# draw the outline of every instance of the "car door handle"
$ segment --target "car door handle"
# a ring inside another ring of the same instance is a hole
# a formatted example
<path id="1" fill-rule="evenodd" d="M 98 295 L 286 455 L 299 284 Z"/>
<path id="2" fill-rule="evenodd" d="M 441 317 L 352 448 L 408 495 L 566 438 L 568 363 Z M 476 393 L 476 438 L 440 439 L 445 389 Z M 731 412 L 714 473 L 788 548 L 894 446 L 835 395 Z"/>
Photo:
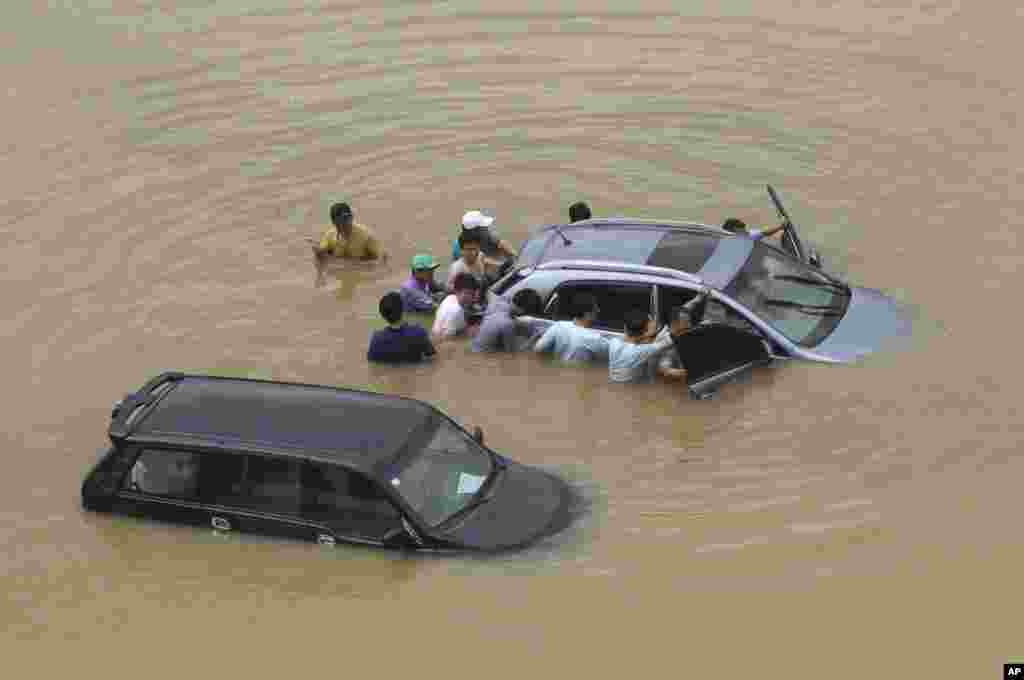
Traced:
<path id="1" fill-rule="evenodd" d="M 230 521 L 225 518 L 218 516 L 213 516 L 211 519 L 211 523 L 212 527 L 216 530 L 223 531 L 231 531 L 232 527 Z"/>

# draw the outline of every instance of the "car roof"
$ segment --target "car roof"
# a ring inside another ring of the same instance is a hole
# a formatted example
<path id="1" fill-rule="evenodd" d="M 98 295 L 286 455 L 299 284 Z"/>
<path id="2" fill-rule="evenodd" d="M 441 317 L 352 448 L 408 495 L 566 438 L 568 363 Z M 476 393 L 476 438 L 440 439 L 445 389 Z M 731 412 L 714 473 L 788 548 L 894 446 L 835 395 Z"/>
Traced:
<path id="1" fill-rule="evenodd" d="M 559 269 L 564 262 L 592 262 L 595 270 L 607 269 L 602 263 L 616 263 L 635 268 L 634 274 L 664 277 L 669 269 L 686 273 L 713 287 L 722 288 L 730 281 L 750 253 L 752 240 L 736 236 L 719 228 L 695 223 L 620 217 L 593 219 L 562 225 L 551 225 L 541 228 L 532 240 L 542 239 L 543 248 L 538 242 L 536 254 L 528 265 L 543 268 L 545 264 Z M 562 232 L 571 243 L 567 245 L 557 232 Z"/>
<path id="2" fill-rule="evenodd" d="M 215 446 L 268 449 L 284 455 L 335 462 L 369 473 L 376 465 L 393 461 L 400 453 L 412 434 L 427 421 L 442 415 L 435 408 L 418 400 L 364 391 L 294 383 L 198 375 L 164 374 L 133 395 L 134 403 L 153 404 L 132 423 L 130 413 L 123 414 L 111 424 L 111 438 L 129 437 L 133 440 L 178 442 L 185 441 Z"/>
<path id="3" fill-rule="evenodd" d="M 534 264 L 541 264 L 555 260 L 611 260 L 631 264 L 663 267 L 696 274 L 710 258 L 725 233 L 703 225 L 623 218 L 593 219 L 557 227 L 572 243 L 568 245 L 556 235 L 550 239 Z M 541 231 L 554 234 L 556 227 L 550 226 Z"/>

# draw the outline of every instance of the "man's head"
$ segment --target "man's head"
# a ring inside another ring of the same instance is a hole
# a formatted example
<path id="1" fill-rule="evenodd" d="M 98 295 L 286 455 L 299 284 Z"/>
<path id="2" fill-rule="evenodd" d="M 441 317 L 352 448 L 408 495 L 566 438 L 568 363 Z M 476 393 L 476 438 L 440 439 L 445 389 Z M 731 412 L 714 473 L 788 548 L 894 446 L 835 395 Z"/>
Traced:
<path id="1" fill-rule="evenodd" d="M 481 251 L 481 239 L 479 234 L 469 231 L 464 231 L 459 238 L 459 245 L 462 259 L 469 265 L 475 265 Z"/>
<path id="2" fill-rule="evenodd" d="M 433 278 L 434 272 L 440 264 L 435 262 L 431 255 L 427 254 L 418 254 L 412 258 L 411 265 L 411 271 L 413 276 L 417 279 L 423 282 L 430 282 Z"/>
<path id="3" fill-rule="evenodd" d="M 735 218 L 729 218 L 722 224 L 722 229 L 734 233 L 742 233 L 747 232 L 747 227 L 746 223 L 739 219 Z"/>
<path id="4" fill-rule="evenodd" d="M 581 293 L 574 296 L 571 300 L 570 310 L 574 321 L 583 322 L 589 325 L 595 321 L 598 315 L 599 310 L 596 298 L 592 295 L 587 293 Z"/>
<path id="5" fill-rule="evenodd" d="M 570 206 L 569 211 L 570 222 L 575 222 L 590 219 L 591 217 L 591 212 L 589 206 L 584 202 L 576 202 Z"/>
<path id="6" fill-rule="evenodd" d="M 625 332 L 630 338 L 637 339 L 642 339 L 652 334 L 651 333 L 654 322 L 650 315 L 646 312 L 638 309 L 627 310 L 625 317 Z"/>
<path id="7" fill-rule="evenodd" d="M 542 311 L 542 301 L 538 293 L 531 289 L 522 289 L 515 294 L 512 299 L 512 315 L 515 316 L 525 315 L 530 316 L 539 316 Z"/>
<path id="8" fill-rule="evenodd" d="M 397 292 L 392 291 L 384 295 L 381 299 L 379 305 L 379 310 L 382 317 L 390 324 L 397 324 L 401 321 L 403 313 L 403 305 L 401 295 Z"/>
<path id="9" fill-rule="evenodd" d="M 353 221 L 353 214 L 349 205 L 343 202 L 334 204 L 331 208 L 330 213 L 331 220 L 339 232 L 345 234 L 350 233 Z"/>
<path id="10" fill-rule="evenodd" d="M 452 289 L 454 294 L 460 305 L 464 308 L 470 307 L 476 302 L 480 288 L 480 283 L 473 275 L 463 272 L 454 277 Z"/>

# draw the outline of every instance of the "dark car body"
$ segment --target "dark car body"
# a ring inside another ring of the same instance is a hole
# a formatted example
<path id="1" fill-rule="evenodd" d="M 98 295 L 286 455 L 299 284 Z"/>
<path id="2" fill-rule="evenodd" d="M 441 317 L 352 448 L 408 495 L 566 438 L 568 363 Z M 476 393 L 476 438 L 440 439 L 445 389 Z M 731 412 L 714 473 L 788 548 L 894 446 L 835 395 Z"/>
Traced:
<path id="1" fill-rule="evenodd" d="M 82 504 L 89 509 L 211 527 L 220 531 L 250 532 L 332 544 L 342 542 L 428 551 L 499 551 L 523 547 L 566 526 L 571 492 L 563 481 L 538 469 L 512 462 L 483 446 L 482 433 L 472 436 L 436 408 L 418 400 L 355 390 L 282 382 L 164 373 L 115 406 L 109 431 L 112 446 L 86 476 L 82 489 Z"/>
<path id="2" fill-rule="evenodd" d="M 544 303 L 543 318 L 531 319 L 541 326 L 569 318 L 566 300 L 579 291 L 596 296 L 601 311 L 594 328 L 606 336 L 622 336 L 625 311 L 637 308 L 651 313 L 661 326 L 667 324 L 673 311 L 703 293 L 709 299 L 704 323 L 675 341 L 694 396 L 707 396 L 723 383 L 754 367 L 782 358 L 838 363 L 851 362 L 909 333 L 910 321 L 900 305 L 880 291 L 850 285 L 821 269 L 815 252 L 804 249 L 791 224 L 776 244 L 701 224 L 627 218 L 589 220 L 540 228 L 523 245 L 515 265 L 488 291 L 509 301 L 520 289 L 535 289 Z"/>

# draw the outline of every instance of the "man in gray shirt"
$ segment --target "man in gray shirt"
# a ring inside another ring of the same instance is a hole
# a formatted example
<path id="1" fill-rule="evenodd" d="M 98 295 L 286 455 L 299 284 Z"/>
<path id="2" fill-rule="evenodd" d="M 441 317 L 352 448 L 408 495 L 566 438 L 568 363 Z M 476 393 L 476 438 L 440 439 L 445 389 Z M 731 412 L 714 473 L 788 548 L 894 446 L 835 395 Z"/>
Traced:
<path id="1" fill-rule="evenodd" d="M 571 301 L 573 321 L 560 321 L 551 325 L 538 340 L 534 348 L 536 352 L 552 352 L 562 360 L 570 362 L 588 361 L 596 359 L 604 360 L 608 355 L 608 341 L 599 333 L 591 328 L 599 313 L 596 299 L 592 294 L 577 294 Z"/>
<path id="2" fill-rule="evenodd" d="M 509 303 L 500 298 L 495 298 L 489 305 L 478 333 L 472 343 L 473 350 L 489 352 L 498 351 L 517 351 L 524 348 L 537 338 L 541 329 L 540 324 L 520 319 L 521 316 L 539 316 L 542 310 L 542 300 L 535 290 L 524 289 L 517 292 Z"/>

